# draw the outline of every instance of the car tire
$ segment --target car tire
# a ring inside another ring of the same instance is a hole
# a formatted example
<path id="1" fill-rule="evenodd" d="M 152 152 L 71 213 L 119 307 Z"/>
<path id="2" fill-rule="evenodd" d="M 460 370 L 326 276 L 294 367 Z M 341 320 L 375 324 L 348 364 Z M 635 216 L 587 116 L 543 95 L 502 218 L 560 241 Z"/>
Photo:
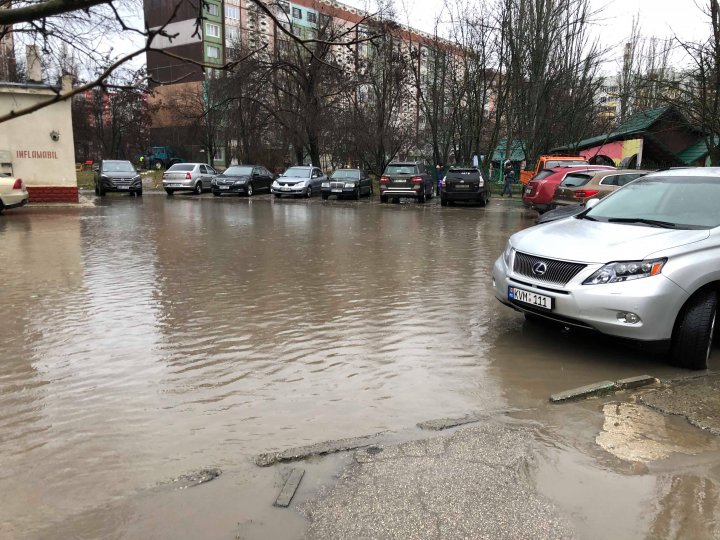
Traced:
<path id="1" fill-rule="evenodd" d="M 247 197 L 252 197 L 253 193 L 253 187 L 252 183 L 249 183 L 246 189 L 246 193 L 245 193 Z"/>
<path id="2" fill-rule="evenodd" d="M 478 201 L 480 206 L 483 207 L 485 207 L 487 203 L 487 194 L 484 194 L 480 200 Z"/>
<path id="3" fill-rule="evenodd" d="M 104 197 L 106 195 L 106 191 L 101 184 L 98 187 L 98 194 L 100 197 Z"/>
<path id="4" fill-rule="evenodd" d="M 354 193 L 353 194 L 353 199 L 357 201 L 359 201 L 361 197 L 360 191 L 360 187 L 358 185 L 358 187 Z"/>
<path id="5" fill-rule="evenodd" d="M 307 187 L 306 194 L 306 198 L 311 198 L 312 196 L 312 187 L 308 185 Z"/>
<path id="6" fill-rule="evenodd" d="M 95 195 L 99 195 L 99 190 L 97 184 L 95 184 L 94 187 L 94 191 Z"/>
<path id="7" fill-rule="evenodd" d="M 681 311 L 676 322 L 673 332 L 671 348 L 672 363 L 678 366 L 693 370 L 700 370 L 707 369 L 707 363 L 710 355 L 717 311 L 717 292 L 713 289 L 706 289 L 698 292 L 690 298 Z"/>
<path id="8" fill-rule="evenodd" d="M 220 192 L 218 191 L 213 191 L 213 195 L 217 197 L 220 197 Z"/>
<path id="9" fill-rule="evenodd" d="M 169 196 L 173 196 L 174 194 L 174 190 L 167 188 L 165 190 L 167 195 Z"/>
<path id="10" fill-rule="evenodd" d="M 275 198 L 280 198 L 281 196 L 282 195 L 278 193 L 274 193 Z"/>
<path id="11" fill-rule="evenodd" d="M 326 193 L 322 193 L 322 199 L 324 200 L 328 200 L 329 196 L 330 195 Z"/>
<path id="12" fill-rule="evenodd" d="M 448 201 L 444 198 L 441 197 L 441 198 L 440 202 L 441 206 L 446 207 L 448 205 Z"/>
<path id="13" fill-rule="evenodd" d="M 136 190 L 135 192 L 135 196 L 138 197 L 142 197 L 143 192 L 141 191 L 143 190 Z"/>
<path id="14" fill-rule="evenodd" d="M 388 203 L 388 197 L 383 195 L 380 195 L 380 202 L 383 203 Z"/>
<path id="15" fill-rule="evenodd" d="M 425 203 L 426 201 L 426 194 L 424 191 L 418 195 L 417 200 L 418 203 Z"/>
<path id="16" fill-rule="evenodd" d="M 2 214 L 5 208 L 5 206 L 1 199 L 0 201 L 0 214 Z"/>
<path id="17" fill-rule="evenodd" d="M 202 185 L 201 181 L 198 181 L 194 187 L 193 192 L 194 193 L 197 195 L 201 195 L 203 192 Z"/>

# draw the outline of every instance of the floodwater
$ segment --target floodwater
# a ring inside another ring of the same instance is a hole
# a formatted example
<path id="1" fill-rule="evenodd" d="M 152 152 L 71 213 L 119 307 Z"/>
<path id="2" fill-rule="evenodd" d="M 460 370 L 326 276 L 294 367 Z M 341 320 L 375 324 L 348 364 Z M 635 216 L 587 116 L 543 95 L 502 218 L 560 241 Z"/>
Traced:
<path id="1" fill-rule="evenodd" d="M 250 471 L 250 459 L 257 453 L 340 438 L 407 429 L 420 421 L 475 412 L 543 409 L 550 393 L 597 381 L 639 375 L 670 376 L 681 372 L 639 352 L 593 336 L 569 334 L 531 324 L 493 299 L 490 270 L 510 234 L 532 224 L 533 215 L 504 200 L 494 200 L 488 208 L 409 204 L 383 205 L 368 201 L 287 200 L 148 195 L 141 199 L 109 196 L 93 208 L 57 210 L 27 209 L 7 212 L 0 220 L 3 283 L 0 306 L 0 536 L 4 538 L 40 538 L 99 509 L 111 508 L 188 473 L 213 466 L 229 471 Z M 121 537 L 134 518 L 126 513 L 102 519 L 102 532 L 90 521 L 80 526 L 84 537 Z M 562 419 L 556 407 L 547 419 L 556 435 L 587 424 L 582 412 Z"/>

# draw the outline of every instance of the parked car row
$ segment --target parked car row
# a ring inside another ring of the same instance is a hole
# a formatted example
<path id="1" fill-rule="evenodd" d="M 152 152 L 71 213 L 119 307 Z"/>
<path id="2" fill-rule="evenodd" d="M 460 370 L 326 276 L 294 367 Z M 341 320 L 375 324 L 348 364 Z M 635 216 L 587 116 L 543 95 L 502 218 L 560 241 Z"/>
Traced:
<path id="1" fill-rule="evenodd" d="M 710 355 L 720 292 L 720 168 L 688 168 L 653 172 L 633 170 L 593 171 L 567 171 L 559 197 L 569 200 L 585 200 L 584 205 L 565 206 L 562 211 L 576 213 L 518 232 L 510 237 L 504 252 L 496 261 L 493 270 L 493 285 L 496 297 L 503 303 L 525 314 L 527 319 L 551 321 L 566 327 L 588 330 L 664 348 L 675 364 L 690 369 L 705 369 Z M 612 191 L 599 199 L 602 190 Z M 588 199 L 589 191 L 598 191 Z"/>
<path id="2" fill-rule="evenodd" d="M 278 198 L 283 196 L 306 197 L 321 195 L 324 200 L 331 196 L 352 198 L 357 200 L 364 196 L 372 197 L 374 193 L 372 180 L 365 170 L 354 168 L 336 169 L 329 178 L 318 166 L 292 166 L 277 177 L 262 165 L 232 165 L 221 173 L 205 163 L 175 163 L 164 172 L 162 182 L 163 188 L 169 196 L 182 191 L 200 194 L 210 190 L 215 196 L 232 195 L 242 195 L 250 197 L 259 192 L 267 192 Z M 403 198 L 411 198 L 421 203 L 439 194 L 442 207 L 459 202 L 475 202 L 485 207 L 490 197 L 490 187 L 482 171 L 475 167 L 451 167 L 440 182 L 436 183 L 434 170 L 420 162 L 392 162 L 386 168 L 379 180 L 380 202 L 385 203 Z M 140 176 L 129 161 L 115 160 L 104 160 L 96 167 L 95 182 L 95 193 L 102 196 L 111 191 L 128 191 L 142 196 L 142 185 Z"/>

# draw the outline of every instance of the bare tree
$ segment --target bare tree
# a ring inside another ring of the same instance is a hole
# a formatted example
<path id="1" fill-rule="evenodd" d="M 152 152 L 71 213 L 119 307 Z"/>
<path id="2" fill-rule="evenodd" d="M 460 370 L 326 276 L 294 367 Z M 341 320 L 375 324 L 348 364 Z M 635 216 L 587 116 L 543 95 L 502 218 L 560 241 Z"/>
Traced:
<path id="1" fill-rule="evenodd" d="M 682 79 L 670 83 L 666 91 L 667 101 L 677 107 L 702 133 L 708 149 L 711 165 L 720 165 L 720 5 L 718 0 L 707 0 L 702 11 L 710 22 L 711 36 L 694 41 L 682 41 L 678 40 L 688 59 L 688 67 Z"/>

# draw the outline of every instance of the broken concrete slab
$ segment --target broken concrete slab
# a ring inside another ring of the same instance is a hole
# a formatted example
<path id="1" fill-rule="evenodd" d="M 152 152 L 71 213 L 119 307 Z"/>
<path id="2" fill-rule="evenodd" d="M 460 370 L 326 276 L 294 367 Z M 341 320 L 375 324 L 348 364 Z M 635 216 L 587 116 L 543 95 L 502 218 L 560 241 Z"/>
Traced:
<path id="1" fill-rule="evenodd" d="M 618 389 L 631 389 L 649 385 L 656 383 L 657 379 L 651 376 L 647 375 L 639 375 L 641 376 L 632 377 L 619 380 L 615 383 Z"/>
<path id="2" fill-rule="evenodd" d="M 284 507 L 288 507 L 297 490 L 305 472 L 304 469 L 297 468 L 293 468 L 290 473 L 290 474 L 278 496 L 273 506 Z"/>
<path id="3" fill-rule="evenodd" d="M 689 377 L 670 384 L 668 387 L 655 390 L 641 396 L 640 401 L 644 404 L 664 413 L 685 417 L 689 423 L 716 436 L 720 436 L 720 374 L 715 374 L 699 377 Z"/>
<path id="4" fill-rule="evenodd" d="M 488 415 L 472 414 L 457 418 L 447 418 L 431 420 L 418 423 L 417 426 L 422 429 L 425 430 L 439 431 L 466 424 L 478 422 L 488 418 Z"/>
<path id="5" fill-rule="evenodd" d="M 263 467 L 271 466 L 276 463 L 296 461 L 316 456 L 345 451 L 352 450 L 376 443 L 379 436 L 385 432 L 381 432 L 376 434 L 360 437 L 343 439 L 324 442 L 306 446 L 291 448 L 281 452 L 273 452 L 260 454 L 255 460 L 256 465 Z"/>
<path id="6" fill-rule="evenodd" d="M 557 403 L 610 393 L 617 389 L 614 381 L 600 381 L 600 382 L 561 392 L 550 396 L 550 402 Z"/>

